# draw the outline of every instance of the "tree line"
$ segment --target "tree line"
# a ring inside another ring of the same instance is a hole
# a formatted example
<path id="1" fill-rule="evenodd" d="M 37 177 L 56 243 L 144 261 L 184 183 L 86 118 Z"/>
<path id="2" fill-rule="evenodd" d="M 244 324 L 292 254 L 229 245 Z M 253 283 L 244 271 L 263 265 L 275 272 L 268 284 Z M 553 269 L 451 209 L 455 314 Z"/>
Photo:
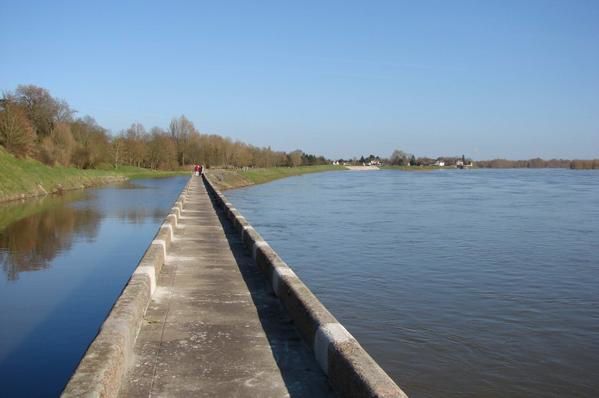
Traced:
<path id="1" fill-rule="evenodd" d="M 454 166 L 460 162 L 465 165 L 471 165 L 481 168 L 559 168 L 582 169 L 599 169 L 599 159 L 576 159 L 572 160 L 564 159 L 551 159 L 547 160 L 539 158 L 535 158 L 526 160 L 516 160 L 498 159 L 474 161 L 470 158 L 463 156 L 442 156 L 434 158 L 426 157 L 417 157 L 412 154 L 396 148 L 388 158 L 373 155 L 357 157 L 350 160 L 338 159 L 339 164 L 350 164 L 357 165 L 377 163 L 388 165 L 401 166 L 432 166 L 440 164 L 447 166 Z"/>
<path id="2" fill-rule="evenodd" d="M 482 168 L 559 168 L 582 169 L 599 169 L 599 159 L 583 160 L 577 159 L 573 160 L 561 159 L 553 159 L 547 160 L 539 158 L 532 158 L 534 159 L 522 160 L 514 160 L 498 159 L 478 161 L 476 162 L 476 166 Z"/>
<path id="3" fill-rule="evenodd" d="M 4 93 L 0 101 L 0 144 L 8 151 L 19 157 L 33 157 L 49 165 L 74 166 L 80 168 L 105 168 L 126 165 L 156 169 L 174 169 L 199 162 L 209 167 L 272 167 L 328 164 L 328 160 L 322 156 L 307 154 L 300 150 L 290 152 L 276 151 L 268 147 L 258 147 L 218 135 L 200 133 L 191 120 L 182 115 L 172 119 L 167 128 L 153 127 L 148 130 L 140 123 L 134 123 L 128 128 L 113 136 L 90 116 L 76 117 L 76 113 L 66 101 L 53 97 L 46 89 L 32 85 L 20 85 L 13 91 Z"/>

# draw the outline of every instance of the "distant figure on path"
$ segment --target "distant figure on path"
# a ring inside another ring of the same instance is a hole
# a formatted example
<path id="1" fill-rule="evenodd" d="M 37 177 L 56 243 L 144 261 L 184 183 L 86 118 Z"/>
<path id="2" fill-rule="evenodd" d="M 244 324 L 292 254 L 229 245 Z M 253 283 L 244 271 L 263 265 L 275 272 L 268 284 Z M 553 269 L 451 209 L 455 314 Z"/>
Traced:
<path id="1" fill-rule="evenodd" d="M 201 166 L 200 166 L 197 164 L 195 164 L 194 167 L 194 172 L 195 176 L 199 176 L 200 174 Z"/>
<path id="2" fill-rule="evenodd" d="M 204 166 L 200 164 L 199 167 L 199 174 L 200 176 L 204 174 Z"/>

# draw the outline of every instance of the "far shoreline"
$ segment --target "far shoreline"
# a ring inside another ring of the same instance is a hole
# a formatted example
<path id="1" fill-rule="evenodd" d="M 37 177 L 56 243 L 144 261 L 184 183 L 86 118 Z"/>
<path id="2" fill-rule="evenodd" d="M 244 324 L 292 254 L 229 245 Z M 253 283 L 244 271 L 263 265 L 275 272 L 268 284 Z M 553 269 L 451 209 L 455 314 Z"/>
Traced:
<path id="1" fill-rule="evenodd" d="M 347 171 L 346 166 L 326 165 L 318 165 L 314 166 L 282 167 L 260 168 L 234 169 L 220 168 L 212 168 L 206 169 L 206 175 L 210 180 L 220 191 L 224 191 L 262 184 L 289 177 L 322 172 L 335 171 Z"/>

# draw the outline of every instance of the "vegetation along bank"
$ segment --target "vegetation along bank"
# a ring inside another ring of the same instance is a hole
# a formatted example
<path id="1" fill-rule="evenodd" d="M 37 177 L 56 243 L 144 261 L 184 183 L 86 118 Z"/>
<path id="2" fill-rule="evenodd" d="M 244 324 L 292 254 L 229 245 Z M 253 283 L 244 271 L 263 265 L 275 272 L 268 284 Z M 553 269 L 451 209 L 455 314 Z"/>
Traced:
<path id="1" fill-rule="evenodd" d="M 219 190 L 224 190 L 237 188 L 264 183 L 283 178 L 317 172 L 347 170 L 342 166 L 338 166 L 330 165 L 288 167 L 256 168 L 232 169 L 209 169 L 205 172 Z"/>
<path id="2" fill-rule="evenodd" d="M 5 91 L 0 100 L 0 201 L 6 201 L 137 177 L 155 177 L 190 172 L 193 164 L 200 163 L 210 168 L 225 168 L 262 169 L 271 171 L 247 172 L 240 173 L 245 185 L 258 180 L 266 181 L 280 176 L 301 174 L 308 171 L 304 170 L 274 172 L 276 166 L 284 169 L 326 165 L 330 162 L 322 156 L 307 154 L 300 150 L 288 152 L 273 150 L 269 147 L 258 147 L 218 135 L 200 133 L 193 123 L 183 115 L 173 118 L 167 128 L 155 126 L 147 130 L 141 123 L 134 123 L 127 129 L 113 133 L 101 126 L 90 116 L 79 117 L 66 101 L 52 96 L 46 89 L 32 85 L 20 85 L 13 91 Z"/>
<path id="3" fill-rule="evenodd" d="M 167 171 L 146 169 L 129 166 L 122 166 L 106 170 L 98 169 L 82 169 L 60 166 L 50 167 L 32 158 L 20 159 L 7 152 L 4 148 L 0 147 L 0 202 L 15 200 L 100 185 L 108 183 L 123 181 L 132 178 L 145 178 L 164 177 L 181 174 L 181 171 Z"/>

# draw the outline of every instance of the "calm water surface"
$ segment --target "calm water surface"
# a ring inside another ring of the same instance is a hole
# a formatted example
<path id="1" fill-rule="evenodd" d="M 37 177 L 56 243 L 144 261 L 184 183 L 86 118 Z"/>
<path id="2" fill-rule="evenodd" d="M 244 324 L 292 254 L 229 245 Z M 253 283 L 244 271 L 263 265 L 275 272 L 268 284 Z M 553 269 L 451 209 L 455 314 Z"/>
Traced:
<path id="1" fill-rule="evenodd" d="M 227 192 L 228 197 L 380 364 L 413 397 L 462 397 L 599 396 L 599 171 L 542 170 L 457 170 L 422 173 L 394 171 L 325 173 L 286 179 L 264 185 Z"/>
<path id="2" fill-rule="evenodd" d="M 65 385 L 147 247 L 189 177 L 176 177 L 167 179 L 140 180 L 108 187 L 70 193 L 62 197 L 49 197 L 20 204 L 9 204 L 0 207 L 0 396 L 13 397 L 38 397 L 57 396 Z"/>

